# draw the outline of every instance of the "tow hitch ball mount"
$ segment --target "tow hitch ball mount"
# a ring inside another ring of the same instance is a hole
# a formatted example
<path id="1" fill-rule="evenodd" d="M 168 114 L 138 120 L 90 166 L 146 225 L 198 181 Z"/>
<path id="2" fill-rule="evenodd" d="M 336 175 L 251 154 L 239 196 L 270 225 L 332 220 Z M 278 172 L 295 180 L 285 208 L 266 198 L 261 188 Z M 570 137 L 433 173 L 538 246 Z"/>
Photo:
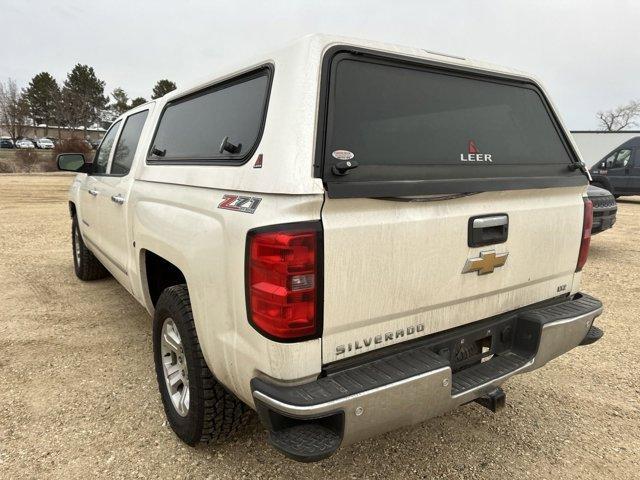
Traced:
<path id="1" fill-rule="evenodd" d="M 474 401 L 495 413 L 501 410 L 505 407 L 506 403 L 506 395 L 502 388 L 499 387 L 478 398 Z"/>

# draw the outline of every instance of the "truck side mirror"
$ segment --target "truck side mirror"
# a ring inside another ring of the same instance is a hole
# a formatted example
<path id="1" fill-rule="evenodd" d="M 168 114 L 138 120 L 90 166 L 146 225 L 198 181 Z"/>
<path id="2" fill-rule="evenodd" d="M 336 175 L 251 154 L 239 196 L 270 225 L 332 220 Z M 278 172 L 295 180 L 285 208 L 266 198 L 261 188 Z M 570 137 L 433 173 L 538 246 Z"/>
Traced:
<path id="1" fill-rule="evenodd" d="M 64 171 L 79 172 L 83 172 L 86 164 L 85 158 L 83 154 L 79 153 L 67 153 L 63 154 L 59 154 L 57 157 L 57 166 L 59 170 Z"/>

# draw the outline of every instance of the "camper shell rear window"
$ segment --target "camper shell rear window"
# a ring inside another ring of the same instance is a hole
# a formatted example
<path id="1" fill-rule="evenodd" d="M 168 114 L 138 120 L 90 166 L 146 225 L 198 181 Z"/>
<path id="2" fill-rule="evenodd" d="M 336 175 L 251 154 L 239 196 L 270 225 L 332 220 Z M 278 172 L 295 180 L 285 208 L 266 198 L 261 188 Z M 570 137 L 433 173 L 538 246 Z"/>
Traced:
<path id="1" fill-rule="evenodd" d="M 571 167 L 579 162 L 541 91 L 534 84 L 515 77 L 497 77 L 470 70 L 411 60 L 404 57 L 390 58 L 374 52 L 334 50 L 327 53 L 323 68 L 322 96 L 316 166 L 316 175 L 322 177 L 331 197 L 374 197 L 461 193 L 497 190 L 556 187 L 587 184 L 585 173 Z M 358 166 L 342 172 L 336 172 L 335 165 L 346 161 Z"/>

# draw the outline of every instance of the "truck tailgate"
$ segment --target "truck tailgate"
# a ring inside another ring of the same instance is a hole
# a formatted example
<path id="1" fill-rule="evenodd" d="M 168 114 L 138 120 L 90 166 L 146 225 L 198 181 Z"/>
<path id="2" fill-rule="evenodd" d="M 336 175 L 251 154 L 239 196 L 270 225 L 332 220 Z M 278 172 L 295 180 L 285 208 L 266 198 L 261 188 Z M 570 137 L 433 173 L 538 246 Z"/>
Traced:
<path id="1" fill-rule="evenodd" d="M 369 351 L 452 328 L 515 309 L 571 291 L 579 248 L 584 208 L 582 197 L 584 186 L 578 187 L 488 192 L 444 200 L 414 202 L 397 199 L 326 199 L 322 214 L 325 259 L 324 290 L 323 363 L 328 363 Z M 468 247 L 469 219 L 478 215 L 508 215 L 508 238 L 506 242 L 479 247 Z M 493 251 L 496 255 L 507 254 L 505 264 L 481 275 L 476 271 L 462 273 L 467 261 Z"/>

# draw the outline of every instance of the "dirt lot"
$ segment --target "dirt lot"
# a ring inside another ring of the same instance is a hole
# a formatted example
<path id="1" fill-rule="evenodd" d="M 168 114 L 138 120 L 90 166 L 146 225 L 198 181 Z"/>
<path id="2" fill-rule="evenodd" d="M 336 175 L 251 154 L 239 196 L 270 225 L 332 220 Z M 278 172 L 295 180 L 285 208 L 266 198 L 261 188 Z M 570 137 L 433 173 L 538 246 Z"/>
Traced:
<path id="1" fill-rule="evenodd" d="M 154 377 L 149 315 L 112 279 L 82 284 L 73 274 L 66 196 L 70 176 L 11 176 L 0 177 L 0 478 L 315 478 L 555 478 L 640 478 L 640 379 L 637 348 L 640 343 L 640 247 L 640 198 L 621 202 L 616 227 L 594 238 L 590 259 L 584 273 L 583 289 L 603 299 L 606 313 L 597 322 L 608 332 L 599 344 L 574 350 L 541 370 L 511 380 L 506 386 L 508 407 L 496 416 L 473 403 L 413 428 L 400 430 L 342 450 L 330 459 L 310 466 L 291 462 L 268 447 L 261 428 L 253 423 L 234 441 L 222 445 L 191 448 L 181 444 L 166 425 Z"/>

